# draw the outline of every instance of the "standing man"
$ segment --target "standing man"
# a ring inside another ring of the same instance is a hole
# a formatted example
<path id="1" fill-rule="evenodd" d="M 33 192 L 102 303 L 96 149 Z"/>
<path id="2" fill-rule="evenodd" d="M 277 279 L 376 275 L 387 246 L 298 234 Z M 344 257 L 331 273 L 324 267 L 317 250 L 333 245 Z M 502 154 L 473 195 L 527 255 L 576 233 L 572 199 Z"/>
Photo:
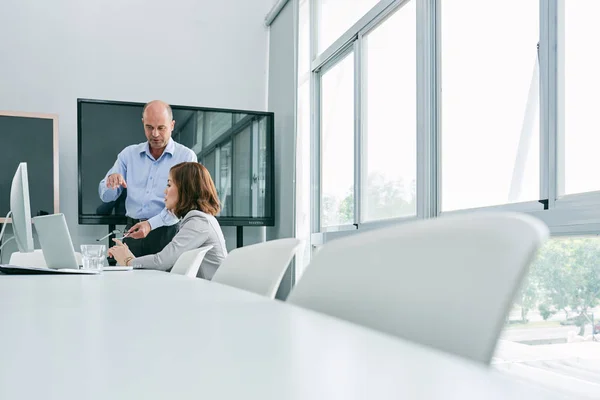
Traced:
<path id="1" fill-rule="evenodd" d="M 197 162 L 197 156 L 192 150 L 174 141 L 171 137 L 175 124 L 171 107 L 163 101 L 156 100 L 148 103 L 144 106 L 142 117 L 147 142 L 128 146 L 118 154 L 116 162 L 99 185 L 99 196 L 103 202 L 115 201 L 124 189 L 128 189 L 125 203 L 127 220 L 127 231 L 129 235 L 125 240 L 133 254 L 137 257 L 160 252 L 172 239 L 177 232 L 177 218 L 166 210 L 164 200 L 164 193 L 171 167 L 182 162 Z"/>

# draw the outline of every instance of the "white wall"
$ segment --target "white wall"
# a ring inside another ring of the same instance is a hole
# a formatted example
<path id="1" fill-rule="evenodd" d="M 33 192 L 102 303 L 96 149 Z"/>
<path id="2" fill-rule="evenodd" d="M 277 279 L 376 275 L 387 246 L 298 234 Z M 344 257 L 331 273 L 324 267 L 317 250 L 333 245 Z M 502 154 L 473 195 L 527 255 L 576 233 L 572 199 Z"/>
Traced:
<path id="1" fill-rule="evenodd" d="M 275 208 L 276 226 L 272 228 L 267 228 L 267 238 L 272 239 L 290 237 L 294 237 L 294 200 L 295 134 L 295 94 L 296 82 L 294 65 L 295 61 L 294 28 L 294 1 L 289 1 L 273 22 L 270 29 L 269 78 L 268 103 L 269 111 L 275 112 Z"/>
<path id="2" fill-rule="evenodd" d="M 268 102 L 269 110 L 275 112 L 275 210 L 276 226 L 267 229 L 267 236 L 269 240 L 279 238 L 294 237 L 295 165 L 295 104 L 296 80 L 295 73 L 294 12 L 295 1 L 289 1 L 270 26 L 269 79 Z M 290 290 L 293 283 L 291 268 L 285 275 L 276 298 L 285 299 Z"/>
<path id="3" fill-rule="evenodd" d="M 272 0 L 173 0 L 169 2 L 154 0 L 109 0 L 101 1 L 56 0 L 44 2 L 37 0 L 3 0 L 1 10 L 3 17 L 0 27 L 0 109 L 59 114 L 60 188 L 60 210 L 66 215 L 75 246 L 104 234 L 108 228 L 77 224 L 77 138 L 76 99 L 80 97 L 144 102 L 156 98 L 175 104 L 259 110 L 266 110 L 268 31 L 262 23 L 272 4 Z M 264 228 L 245 228 L 245 243 L 257 242 L 264 237 Z M 235 246 L 235 228 L 225 228 L 229 248 Z M 111 129 L 111 121 L 106 121 L 105 129 Z"/>

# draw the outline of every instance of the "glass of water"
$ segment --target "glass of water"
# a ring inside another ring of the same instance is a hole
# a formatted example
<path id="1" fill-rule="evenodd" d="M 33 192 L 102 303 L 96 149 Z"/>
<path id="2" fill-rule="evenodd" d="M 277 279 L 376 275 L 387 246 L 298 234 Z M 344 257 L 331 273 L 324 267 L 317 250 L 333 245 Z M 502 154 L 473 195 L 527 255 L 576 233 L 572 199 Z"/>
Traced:
<path id="1" fill-rule="evenodd" d="M 106 247 L 105 245 L 81 245 L 82 261 L 82 269 L 97 270 L 102 271 L 103 269 L 106 257 L 105 255 Z"/>

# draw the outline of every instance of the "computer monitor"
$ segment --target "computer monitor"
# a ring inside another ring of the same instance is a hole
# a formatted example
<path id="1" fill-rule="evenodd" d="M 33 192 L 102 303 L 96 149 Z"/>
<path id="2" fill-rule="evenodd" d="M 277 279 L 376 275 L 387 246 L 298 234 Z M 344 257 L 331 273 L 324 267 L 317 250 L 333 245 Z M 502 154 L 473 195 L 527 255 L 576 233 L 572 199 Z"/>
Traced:
<path id="1" fill-rule="evenodd" d="M 23 253 L 34 251 L 32 231 L 31 211 L 29 193 L 29 189 L 27 167 L 27 163 L 21 162 L 18 167 L 12 181 L 10 200 L 10 205 L 12 217 L 12 223 L 14 236 L 18 246 L 19 251 Z"/>

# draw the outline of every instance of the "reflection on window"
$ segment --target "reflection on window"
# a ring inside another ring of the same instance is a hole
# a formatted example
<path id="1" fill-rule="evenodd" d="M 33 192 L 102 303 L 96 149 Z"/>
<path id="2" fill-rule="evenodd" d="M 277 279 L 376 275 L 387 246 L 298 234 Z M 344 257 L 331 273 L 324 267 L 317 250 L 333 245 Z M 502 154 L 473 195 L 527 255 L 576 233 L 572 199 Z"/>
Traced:
<path id="1" fill-rule="evenodd" d="M 354 58 L 352 52 L 340 62 L 324 73 L 321 79 L 321 204 L 321 227 L 349 224 L 354 223 L 354 77 Z"/>
<path id="2" fill-rule="evenodd" d="M 242 116 L 229 130 L 227 135 L 221 138 L 204 152 L 199 159 L 208 168 L 215 183 L 222 208 L 220 217 L 269 217 L 266 212 L 271 209 L 271 200 L 267 185 L 267 181 L 271 179 L 271 171 L 267 168 L 270 164 L 269 155 L 269 144 L 267 140 L 270 128 L 267 117 L 242 114 Z"/>
<path id="3" fill-rule="evenodd" d="M 319 52 L 322 52 L 336 40 L 355 23 L 369 11 L 380 0 L 317 0 L 318 13 L 319 17 L 318 28 L 318 46 Z"/>
<path id="4" fill-rule="evenodd" d="M 600 57 L 598 57 L 597 34 L 597 21 L 600 10 L 600 1 L 596 0 L 563 1 L 564 7 L 564 49 L 559 49 L 558 57 L 564 61 L 564 71 L 562 75 L 564 82 L 564 148 L 557 149 L 564 152 L 564 179 L 564 192 L 559 194 L 569 194 L 600 190 L 600 178 L 598 174 L 600 167 L 600 158 L 597 153 L 600 148 L 600 136 L 597 131 L 597 116 L 599 107 L 598 96 L 600 89 Z"/>
<path id="5" fill-rule="evenodd" d="M 241 113 L 235 113 L 237 114 L 233 114 L 233 120 L 234 124 L 240 121 L 244 118 L 247 117 L 247 114 Z"/>
<path id="6" fill-rule="evenodd" d="M 490 2 L 478 0 L 455 0 L 442 3 L 441 23 L 442 30 L 442 211 L 535 200 L 539 200 L 539 104 L 537 46 L 539 35 L 539 0 L 526 0 L 509 5 L 504 2 Z"/>
<path id="7" fill-rule="evenodd" d="M 206 112 L 204 117 L 206 121 L 204 136 L 205 142 L 204 144 L 205 146 L 211 143 L 221 135 L 225 133 L 229 129 L 232 127 L 232 114 L 227 112 Z"/>
<path id="8" fill-rule="evenodd" d="M 218 177 L 216 167 L 216 151 L 213 151 L 205 156 L 203 162 L 202 160 L 203 165 L 207 168 L 215 184 L 217 184 Z"/>
<path id="9" fill-rule="evenodd" d="M 204 118 L 204 112 L 198 111 L 196 113 L 196 139 L 194 149 L 196 153 L 198 153 L 202 150 L 203 146 Z"/>
<path id="10" fill-rule="evenodd" d="M 258 128 L 258 146 L 254 146 L 253 149 L 259 148 L 258 149 L 257 165 L 253 165 L 253 175 L 252 180 L 253 194 L 257 197 L 253 202 L 256 207 L 256 211 L 253 211 L 253 216 L 261 217 L 265 216 L 266 196 L 267 162 L 267 123 L 266 118 L 262 118 L 258 123 L 253 125 Z"/>
<path id="11" fill-rule="evenodd" d="M 250 216 L 251 196 L 251 183 L 252 161 L 251 132 L 251 126 L 248 127 L 234 136 L 234 149 L 235 153 L 234 158 L 234 171 L 233 180 L 235 184 L 234 189 L 234 215 L 239 216 Z"/>
<path id="12" fill-rule="evenodd" d="M 367 221 L 386 219 L 416 214 L 416 32 L 416 1 L 411 1 L 400 9 L 365 37 L 364 44 L 366 63 L 363 77 L 365 84 L 363 111 L 364 118 L 363 149 L 363 191 L 361 219 Z"/>
<path id="13" fill-rule="evenodd" d="M 224 217 L 233 215 L 232 198 L 232 145 L 231 141 L 225 144 L 220 148 L 219 155 L 219 180 L 217 186 L 222 209 L 220 215 Z"/>
<path id="14" fill-rule="evenodd" d="M 597 388 L 598 373 L 600 369 L 600 254 L 600 238 L 558 238 L 549 240 L 540 251 L 528 274 L 525 283 L 519 292 L 510 313 L 493 361 L 496 367 L 508 373 L 568 392 L 576 389 L 581 393 Z M 591 337 L 594 329 L 597 337 Z"/>

